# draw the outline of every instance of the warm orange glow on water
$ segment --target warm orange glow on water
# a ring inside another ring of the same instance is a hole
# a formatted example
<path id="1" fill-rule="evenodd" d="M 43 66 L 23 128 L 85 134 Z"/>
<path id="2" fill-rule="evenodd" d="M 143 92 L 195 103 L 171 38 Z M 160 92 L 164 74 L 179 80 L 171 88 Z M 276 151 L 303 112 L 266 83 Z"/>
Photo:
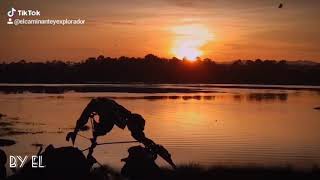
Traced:
<path id="1" fill-rule="evenodd" d="M 17 118 L 12 128 L 19 132 L 33 132 L 24 134 L 7 136 L 19 142 L 15 145 L 4 149 L 16 154 L 29 155 L 37 152 L 37 148 L 30 145 L 34 143 L 54 144 L 56 146 L 71 146 L 65 139 L 66 132 L 71 131 L 80 114 L 91 98 L 99 96 L 108 97 L 116 97 L 116 101 L 133 112 L 141 114 L 146 120 L 145 132 L 148 137 L 168 148 L 177 164 L 194 162 L 206 165 L 246 165 L 251 163 L 266 165 L 291 165 L 310 167 L 315 164 L 320 164 L 320 135 L 318 130 L 320 125 L 319 112 L 312 108 L 317 106 L 320 98 L 319 94 L 305 91 L 294 92 L 296 91 L 226 89 L 214 89 L 224 93 L 198 93 L 192 94 L 174 93 L 153 95 L 147 94 L 123 93 L 70 93 L 54 95 L 50 94 L 0 94 L 1 113 L 7 114 L 9 118 Z M 127 156 L 127 148 L 134 144 L 123 144 L 125 145 L 100 146 L 96 148 L 94 156 L 101 162 L 120 168 L 123 164 L 118 160 Z M 104 142 L 132 140 L 130 133 L 127 129 L 123 130 L 115 127 L 112 132 L 98 139 L 100 143 Z M 83 149 L 89 147 L 89 143 L 86 139 L 78 137 L 75 145 Z M 80 132 L 87 137 L 91 137 L 91 131 Z M 152 95 L 152 99 L 143 98 Z M 163 97 L 155 100 L 155 96 Z"/>
<path id="2" fill-rule="evenodd" d="M 191 61 L 195 61 L 198 57 L 203 56 L 205 53 L 201 48 L 214 38 L 213 37 L 213 36 L 205 26 L 192 24 L 193 25 L 185 25 L 173 27 L 172 30 L 176 37 L 171 50 L 173 55 L 180 59 L 184 59 L 184 58 Z"/>

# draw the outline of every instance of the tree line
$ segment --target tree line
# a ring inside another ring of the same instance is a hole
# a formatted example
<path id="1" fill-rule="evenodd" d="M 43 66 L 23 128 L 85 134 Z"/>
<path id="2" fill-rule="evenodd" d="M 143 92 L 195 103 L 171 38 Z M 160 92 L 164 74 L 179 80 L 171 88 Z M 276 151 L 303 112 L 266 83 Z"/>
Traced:
<path id="1" fill-rule="evenodd" d="M 125 57 L 114 58 L 101 56 L 96 58 L 92 57 L 80 62 L 49 61 L 47 62 L 29 62 L 22 60 L 17 62 L 5 63 L 0 63 L 0 83 L 107 83 L 132 83 L 136 82 L 149 83 L 222 83 L 245 84 L 275 84 L 308 85 L 320 85 L 320 64 L 311 65 L 293 64 L 288 61 L 283 60 L 279 61 L 271 60 L 238 60 L 231 63 L 217 63 L 210 59 L 198 59 L 193 62 L 186 60 L 181 60 L 174 57 L 170 59 L 162 58 L 149 54 L 143 58 Z"/>

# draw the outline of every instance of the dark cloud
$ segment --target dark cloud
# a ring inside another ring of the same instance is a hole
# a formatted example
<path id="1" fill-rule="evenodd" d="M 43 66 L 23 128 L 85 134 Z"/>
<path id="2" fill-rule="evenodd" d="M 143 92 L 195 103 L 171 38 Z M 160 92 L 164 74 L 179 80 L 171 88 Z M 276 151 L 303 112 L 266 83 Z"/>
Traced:
<path id="1" fill-rule="evenodd" d="M 174 4 L 178 6 L 187 7 L 193 7 L 200 1 L 188 0 L 166 0 L 169 2 Z"/>

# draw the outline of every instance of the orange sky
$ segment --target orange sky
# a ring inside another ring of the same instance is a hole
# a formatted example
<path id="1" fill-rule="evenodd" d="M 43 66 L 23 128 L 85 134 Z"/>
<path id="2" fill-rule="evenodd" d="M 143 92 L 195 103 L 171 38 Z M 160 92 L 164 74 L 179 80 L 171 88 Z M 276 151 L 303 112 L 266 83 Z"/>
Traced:
<path id="1" fill-rule="evenodd" d="M 207 57 L 219 61 L 225 61 L 239 59 L 264 59 L 311 60 L 320 62 L 320 10 L 320 0 L 232 0 L 228 1 L 218 0 L 200 0 L 196 1 L 188 0 L 120 0 L 114 1 L 100 0 L 84 1 L 86 0 L 70 1 L 59 0 L 47 2 L 40 0 L 19 0 L 14 2 L 7 0 L 3 0 L 0 7 L 1 15 L 0 31 L 1 35 L 0 52 L 0 61 L 8 62 L 23 59 L 37 61 L 51 60 L 55 59 L 80 61 L 90 56 L 96 56 L 101 55 L 114 57 L 123 56 L 129 56 L 142 57 L 149 53 L 168 58 L 185 54 L 190 56 L 199 54 L 203 58 Z M 85 25 L 53 26 L 48 25 L 12 26 L 6 24 L 8 18 L 6 14 L 10 7 L 18 9 L 37 9 L 41 11 L 41 18 L 63 19 L 68 18 L 79 18 L 87 20 Z M 283 9 L 276 8 L 281 1 L 285 4 Z"/>

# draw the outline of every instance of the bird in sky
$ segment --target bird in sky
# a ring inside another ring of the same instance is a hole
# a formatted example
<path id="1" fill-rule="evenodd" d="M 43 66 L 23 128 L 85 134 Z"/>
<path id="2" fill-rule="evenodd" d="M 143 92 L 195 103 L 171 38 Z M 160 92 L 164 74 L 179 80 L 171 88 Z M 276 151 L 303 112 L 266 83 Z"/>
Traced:
<path id="1" fill-rule="evenodd" d="M 281 2 L 278 7 L 279 8 L 283 8 L 283 4 Z"/>

